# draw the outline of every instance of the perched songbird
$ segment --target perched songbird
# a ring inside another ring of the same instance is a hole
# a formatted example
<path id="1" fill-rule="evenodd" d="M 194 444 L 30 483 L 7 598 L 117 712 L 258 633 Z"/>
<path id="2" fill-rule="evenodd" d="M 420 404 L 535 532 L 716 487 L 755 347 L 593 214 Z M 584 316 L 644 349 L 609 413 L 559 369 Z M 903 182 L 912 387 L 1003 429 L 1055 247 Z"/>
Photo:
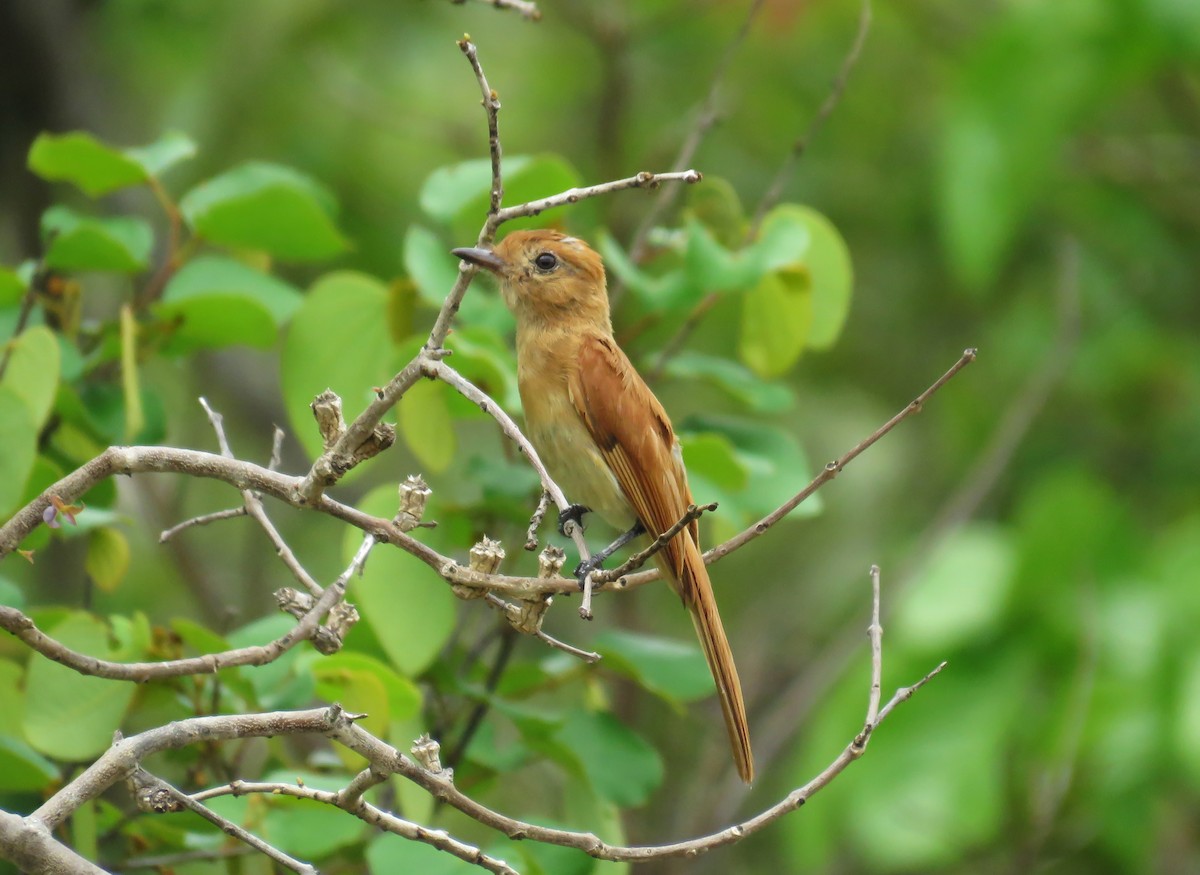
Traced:
<path id="1" fill-rule="evenodd" d="M 555 231 L 514 231 L 492 250 L 471 247 L 452 250 L 457 256 L 497 275 L 504 301 L 515 316 L 519 388 L 525 412 L 527 434 L 552 476 L 570 498 L 627 534 L 619 545 L 644 532 L 655 538 L 679 520 L 693 502 L 679 445 L 664 409 L 613 338 L 603 263 L 584 241 Z M 738 772 L 747 783 L 753 780 L 754 768 L 741 686 L 699 546 L 697 522 L 693 521 L 656 555 L 656 561 L 690 613 L 716 685 Z"/>

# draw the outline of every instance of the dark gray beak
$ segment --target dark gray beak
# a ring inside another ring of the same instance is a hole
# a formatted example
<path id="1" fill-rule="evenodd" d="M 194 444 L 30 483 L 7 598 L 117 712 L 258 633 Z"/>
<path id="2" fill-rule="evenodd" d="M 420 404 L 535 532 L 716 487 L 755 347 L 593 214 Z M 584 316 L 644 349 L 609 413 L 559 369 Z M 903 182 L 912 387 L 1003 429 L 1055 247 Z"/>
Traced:
<path id="1" fill-rule="evenodd" d="M 500 273 L 505 266 L 505 262 L 496 255 L 492 250 L 472 247 L 464 247 L 451 250 L 452 254 L 463 260 L 484 268 L 494 273 Z"/>

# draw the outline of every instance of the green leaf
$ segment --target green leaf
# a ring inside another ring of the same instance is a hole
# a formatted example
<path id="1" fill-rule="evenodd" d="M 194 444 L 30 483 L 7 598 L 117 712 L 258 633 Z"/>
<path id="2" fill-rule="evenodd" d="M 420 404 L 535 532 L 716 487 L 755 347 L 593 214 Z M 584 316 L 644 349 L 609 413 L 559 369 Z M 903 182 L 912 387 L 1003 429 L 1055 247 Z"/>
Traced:
<path id="1" fill-rule="evenodd" d="M 411 225 L 404 237 L 404 262 L 406 270 L 417 286 L 422 302 L 439 308 L 457 280 L 459 262 L 449 251 L 451 247 L 431 231 L 419 225 Z M 458 322 L 465 326 L 487 327 L 503 335 L 511 332 L 514 321 L 500 297 L 490 287 L 488 278 L 477 278 L 460 304 Z"/>
<path id="2" fill-rule="evenodd" d="M 689 185 L 686 192 L 688 209 L 694 218 L 705 226 L 722 246 L 731 249 L 738 248 L 744 241 L 746 222 L 743 208 L 735 188 L 727 179 L 706 173 L 702 185 Z"/>
<path id="3" fill-rule="evenodd" d="M 447 403 L 449 393 L 454 391 L 441 381 L 419 381 L 408 390 L 397 406 L 397 417 L 399 429 L 410 449 L 425 468 L 434 473 L 439 473 L 448 469 L 454 459 L 457 448 L 456 436 Z"/>
<path id="4" fill-rule="evenodd" d="M 137 218 L 117 217 L 100 219 L 82 216 L 63 206 L 54 206 L 47 210 L 42 216 L 42 235 L 48 244 L 45 260 L 46 266 L 68 271 L 89 270 L 138 273 L 147 267 L 153 244 L 153 233 L 145 222 Z"/>
<path id="5" fill-rule="evenodd" d="M 369 841 L 365 855 L 369 871 L 375 873 L 420 873 L 424 875 L 471 875 L 480 871 L 477 866 L 441 851 L 426 843 L 410 840 L 397 835 L 381 835 Z"/>
<path id="6" fill-rule="evenodd" d="M 738 491 L 746 487 L 748 472 L 737 456 L 735 447 L 725 435 L 711 432 L 682 434 L 679 438 L 687 470 L 700 475 L 723 490 Z"/>
<path id="7" fill-rule="evenodd" d="M 45 423 L 56 398 L 60 373 L 61 352 L 58 340 L 49 328 L 39 325 L 27 329 L 18 337 L 9 343 L 10 356 L 0 387 L 5 387 L 24 401 L 34 425 L 39 428 Z"/>
<path id="8" fill-rule="evenodd" d="M 131 560 L 131 553 L 128 541 L 120 530 L 108 527 L 94 529 L 89 536 L 84 568 L 100 590 L 110 593 L 114 591 L 127 574 Z"/>
<path id="9" fill-rule="evenodd" d="M 70 761 L 91 759 L 108 748 L 136 691 L 135 685 L 81 675 L 74 670 L 47 659 L 35 657 L 29 663 L 24 730 L 26 740 L 38 751 L 56 759 Z M 70 613 L 65 620 L 47 629 L 47 633 L 71 649 L 101 658 L 110 658 L 108 627 L 89 613 Z"/>
<path id="10" fill-rule="evenodd" d="M 595 645 L 604 658 L 604 666 L 632 678 L 648 690 L 669 701 L 686 702 L 701 699 L 713 694 L 714 683 L 703 654 L 694 641 L 684 641 L 622 631 L 605 631 L 596 638 Z"/>
<path id="11" fill-rule="evenodd" d="M 983 640 L 991 632 L 1001 627 L 1006 618 L 1005 608 L 1013 581 L 1016 556 L 1011 536 L 1001 528 L 976 522 L 961 528 L 935 550 L 898 605 L 889 630 L 907 651 L 921 653 L 946 653 L 973 640 Z"/>
<path id="12" fill-rule="evenodd" d="M 795 395 L 785 384 L 766 382 L 741 364 L 732 360 L 687 349 L 668 361 L 666 373 L 672 377 L 698 379 L 717 385 L 754 412 L 767 414 L 782 413 L 795 406 Z"/>
<path id="13" fill-rule="evenodd" d="M 0 309 L 16 306 L 24 295 L 28 285 L 17 272 L 4 267 L 0 267 Z"/>
<path id="14" fill-rule="evenodd" d="M 517 380 L 516 356 L 505 336 L 489 328 L 468 326 L 453 332 L 447 340 L 447 347 L 454 351 L 453 363 L 456 370 L 498 402 L 511 414 L 516 415 L 522 409 Z"/>
<path id="15" fill-rule="evenodd" d="M 0 736 L 0 791 L 11 793 L 39 791 L 60 780 L 60 776 L 54 764 L 39 754 L 31 747 L 19 739 L 8 736 Z"/>
<path id="16" fill-rule="evenodd" d="M 16 506 L 24 493 L 26 483 L 34 466 L 37 452 L 37 438 L 39 426 L 35 423 L 28 404 L 11 388 L 4 384 L 0 389 L 0 447 L 4 448 L 0 455 L 0 514 Z"/>
<path id="17" fill-rule="evenodd" d="M 1123 81 L 1140 67 L 1146 43 L 1130 32 L 1130 15 L 1110 13 L 1102 2 L 1008 4 L 967 56 L 958 82 L 951 84 L 944 107 L 936 161 L 938 222 L 950 267 L 961 283 L 976 288 L 992 285 L 1020 230 L 1064 162 L 1063 142 L 1092 109 L 1122 90 Z"/>
<path id="18" fill-rule="evenodd" d="M 381 544 L 375 549 L 361 576 L 352 581 L 349 598 L 357 604 L 365 620 L 371 627 L 392 664 L 404 674 L 412 678 L 428 667 L 449 639 L 454 629 L 456 600 L 444 580 L 425 564 L 401 550 Z M 364 512 L 389 519 L 396 514 L 398 500 L 395 486 L 383 486 L 369 493 L 356 505 Z M 347 529 L 343 545 L 343 557 L 347 562 L 361 544 L 361 532 Z"/>
<path id="19" fill-rule="evenodd" d="M 25 670 L 23 666 L 9 660 L 0 660 L 0 700 L 6 704 L 0 711 L 0 736 L 20 736 L 23 721 L 25 694 Z M 0 604 L 21 609 L 25 603 L 20 590 L 8 580 L 0 578 Z"/>
<path id="20" fill-rule="evenodd" d="M 813 312 L 810 275 L 801 266 L 777 270 L 763 277 L 757 285 L 743 295 L 742 316 L 739 341 L 739 355 L 750 368 L 764 378 L 782 376 L 796 363 L 808 340 L 813 320 Z"/>
<path id="21" fill-rule="evenodd" d="M 662 782 L 663 766 L 661 758 L 655 749 L 610 713 L 576 709 L 571 712 L 558 735 L 560 742 L 569 746 L 581 763 L 585 775 L 599 796 L 620 806 L 631 807 L 643 805 Z"/>
<path id="22" fill-rule="evenodd" d="M 299 292 L 287 283 L 253 269 L 235 260 L 218 256 L 207 256 L 190 261 L 168 283 L 156 312 L 165 320 L 179 320 L 179 324 L 169 343 L 168 350 L 174 353 L 189 352 L 199 348 L 219 348 L 241 344 L 267 349 L 275 343 L 278 331 L 294 314 L 304 300 Z"/>
<path id="23" fill-rule="evenodd" d="M 376 733 L 382 737 L 386 734 L 389 723 L 413 718 L 419 713 L 422 699 L 420 691 L 410 680 L 396 673 L 394 669 L 366 654 L 343 651 L 313 662 L 312 671 L 317 681 L 317 693 L 330 702 L 338 702 L 351 711 L 369 714 L 364 725 L 369 727 L 374 723 Z"/>
<path id="24" fill-rule="evenodd" d="M 457 280 L 459 272 L 459 260 L 449 253 L 450 247 L 432 231 L 418 224 L 413 224 L 407 230 L 404 241 L 404 267 L 417 286 L 422 301 L 436 307 L 440 306 Z"/>
<path id="25" fill-rule="evenodd" d="M 367 829 L 365 823 L 353 817 L 330 817 L 329 805 L 307 799 L 296 799 L 285 796 L 271 797 L 264 821 L 264 837 L 279 849 L 302 859 L 320 859 L 339 849 L 360 843 Z M 267 779 L 278 783 L 297 780 L 294 773 L 272 775 Z M 345 785 L 350 777 L 340 777 L 340 786 L 330 787 L 334 791 Z M 305 775 L 305 786 L 311 778 L 319 778 L 323 775 Z"/>
<path id="26" fill-rule="evenodd" d="M 840 335 L 848 315 L 853 285 L 853 274 L 849 249 L 843 237 L 828 218 L 807 206 L 784 204 L 777 207 L 770 215 L 786 214 L 792 216 L 807 229 L 809 240 L 803 259 L 811 285 L 812 319 L 806 343 L 812 349 L 828 349 Z"/>
<path id="27" fill-rule="evenodd" d="M 69 181 L 93 198 L 122 188 L 140 184 L 145 181 L 146 173 L 141 164 L 118 149 L 101 143 L 88 133 L 79 131 L 62 134 L 41 133 L 34 142 L 28 156 L 29 169 L 47 181 Z"/>
<path id="28" fill-rule="evenodd" d="M 298 708 L 306 705 L 315 693 L 315 683 L 310 671 L 301 669 L 303 652 L 300 648 L 293 648 L 274 661 L 260 666 L 245 666 L 234 670 L 248 682 L 257 698 L 257 704 L 264 709 Z M 277 639 L 294 629 L 296 621 L 289 616 L 273 614 L 248 623 L 227 635 L 230 646 L 234 648 L 260 646 Z"/>
<path id="29" fill-rule="evenodd" d="M 489 208 L 491 178 L 490 159 L 479 159 L 439 168 L 432 173 L 423 186 L 419 196 L 420 204 L 426 214 L 447 225 L 457 234 L 472 235 L 484 219 Z M 581 179 L 577 171 L 562 157 L 554 154 L 508 156 L 504 157 L 504 205 L 517 204 L 549 196 L 580 185 Z M 545 218 L 537 216 L 512 221 L 505 225 L 508 230 L 530 227 L 544 227 L 549 221 Z M 573 218 L 578 219 L 580 210 L 576 209 Z"/>
<path id="30" fill-rule="evenodd" d="M 376 279 L 362 273 L 339 271 L 324 276 L 313 285 L 293 317 L 283 345 L 281 378 L 285 404 L 294 433 L 312 457 L 319 455 L 323 447 L 309 406 L 317 395 L 329 387 L 343 399 L 346 420 L 352 420 L 374 397 L 372 387 L 387 384 L 397 369 L 397 357 L 387 319 L 388 289 Z"/>
<path id="31" fill-rule="evenodd" d="M 168 132 L 155 142 L 146 146 L 124 149 L 124 155 L 137 163 L 148 177 L 160 177 L 169 169 L 183 161 L 193 158 L 197 151 L 197 146 L 189 137 L 179 132 Z"/>
<path id="32" fill-rule="evenodd" d="M 679 434 L 683 436 L 694 433 L 713 433 L 725 436 L 736 449 L 735 458 L 747 473 L 744 488 L 737 491 L 726 490 L 711 482 L 699 471 L 695 472 L 692 488 L 698 502 L 720 501 L 718 513 L 704 517 L 714 528 L 714 536 L 723 541 L 785 502 L 808 483 L 812 475 L 806 456 L 793 434 L 787 429 L 745 419 L 709 415 L 689 416 L 680 423 Z M 820 496 L 813 496 L 791 513 L 793 518 L 815 515 L 821 511 Z"/>
<path id="33" fill-rule="evenodd" d="M 215 243 L 264 251 L 286 260 L 317 260 L 329 258 L 345 250 L 348 245 L 335 224 L 336 203 L 332 196 L 312 179 L 291 168 L 265 163 L 246 163 L 191 189 L 181 200 L 180 207 L 189 224 L 199 234 Z"/>

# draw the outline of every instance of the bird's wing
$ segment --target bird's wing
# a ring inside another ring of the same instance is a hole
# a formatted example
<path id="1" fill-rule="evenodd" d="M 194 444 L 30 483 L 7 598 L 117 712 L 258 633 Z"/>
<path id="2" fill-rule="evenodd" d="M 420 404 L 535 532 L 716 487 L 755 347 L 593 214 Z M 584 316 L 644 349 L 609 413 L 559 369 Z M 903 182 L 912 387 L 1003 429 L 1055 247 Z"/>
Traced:
<path id="1" fill-rule="evenodd" d="M 569 386 L 573 404 L 637 516 L 653 538 L 680 520 L 692 500 L 676 439 L 664 409 L 622 351 L 610 337 L 592 334 L 581 341 L 576 369 L 572 371 Z M 663 551 L 676 580 L 681 582 L 684 560 L 681 537 L 676 537 Z M 685 603 L 693 603 L 695 593 L 680 591 Z M 698 543 L 695 523 L 689 528 L 693 540 Z"/>

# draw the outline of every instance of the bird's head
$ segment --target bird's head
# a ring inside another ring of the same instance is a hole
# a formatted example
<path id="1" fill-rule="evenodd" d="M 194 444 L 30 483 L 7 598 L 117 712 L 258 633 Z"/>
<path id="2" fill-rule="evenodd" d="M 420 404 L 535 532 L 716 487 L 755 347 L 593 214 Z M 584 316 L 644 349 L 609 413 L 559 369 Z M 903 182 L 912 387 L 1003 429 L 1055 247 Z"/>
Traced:
<path id="1" fill-rule="evenodd" d="M 542 230 L 513 231 L 492 249 L 460 248 L 452 250 L 454 255 L 488 270 L 497 276 L 505 303 L 520 321 L 555 322 L 565 318 L 585 318 L 598 320 L 607 327 L 609 316 L 604 269 L 600 256 L 582 240 L 556 231 Z"/>

